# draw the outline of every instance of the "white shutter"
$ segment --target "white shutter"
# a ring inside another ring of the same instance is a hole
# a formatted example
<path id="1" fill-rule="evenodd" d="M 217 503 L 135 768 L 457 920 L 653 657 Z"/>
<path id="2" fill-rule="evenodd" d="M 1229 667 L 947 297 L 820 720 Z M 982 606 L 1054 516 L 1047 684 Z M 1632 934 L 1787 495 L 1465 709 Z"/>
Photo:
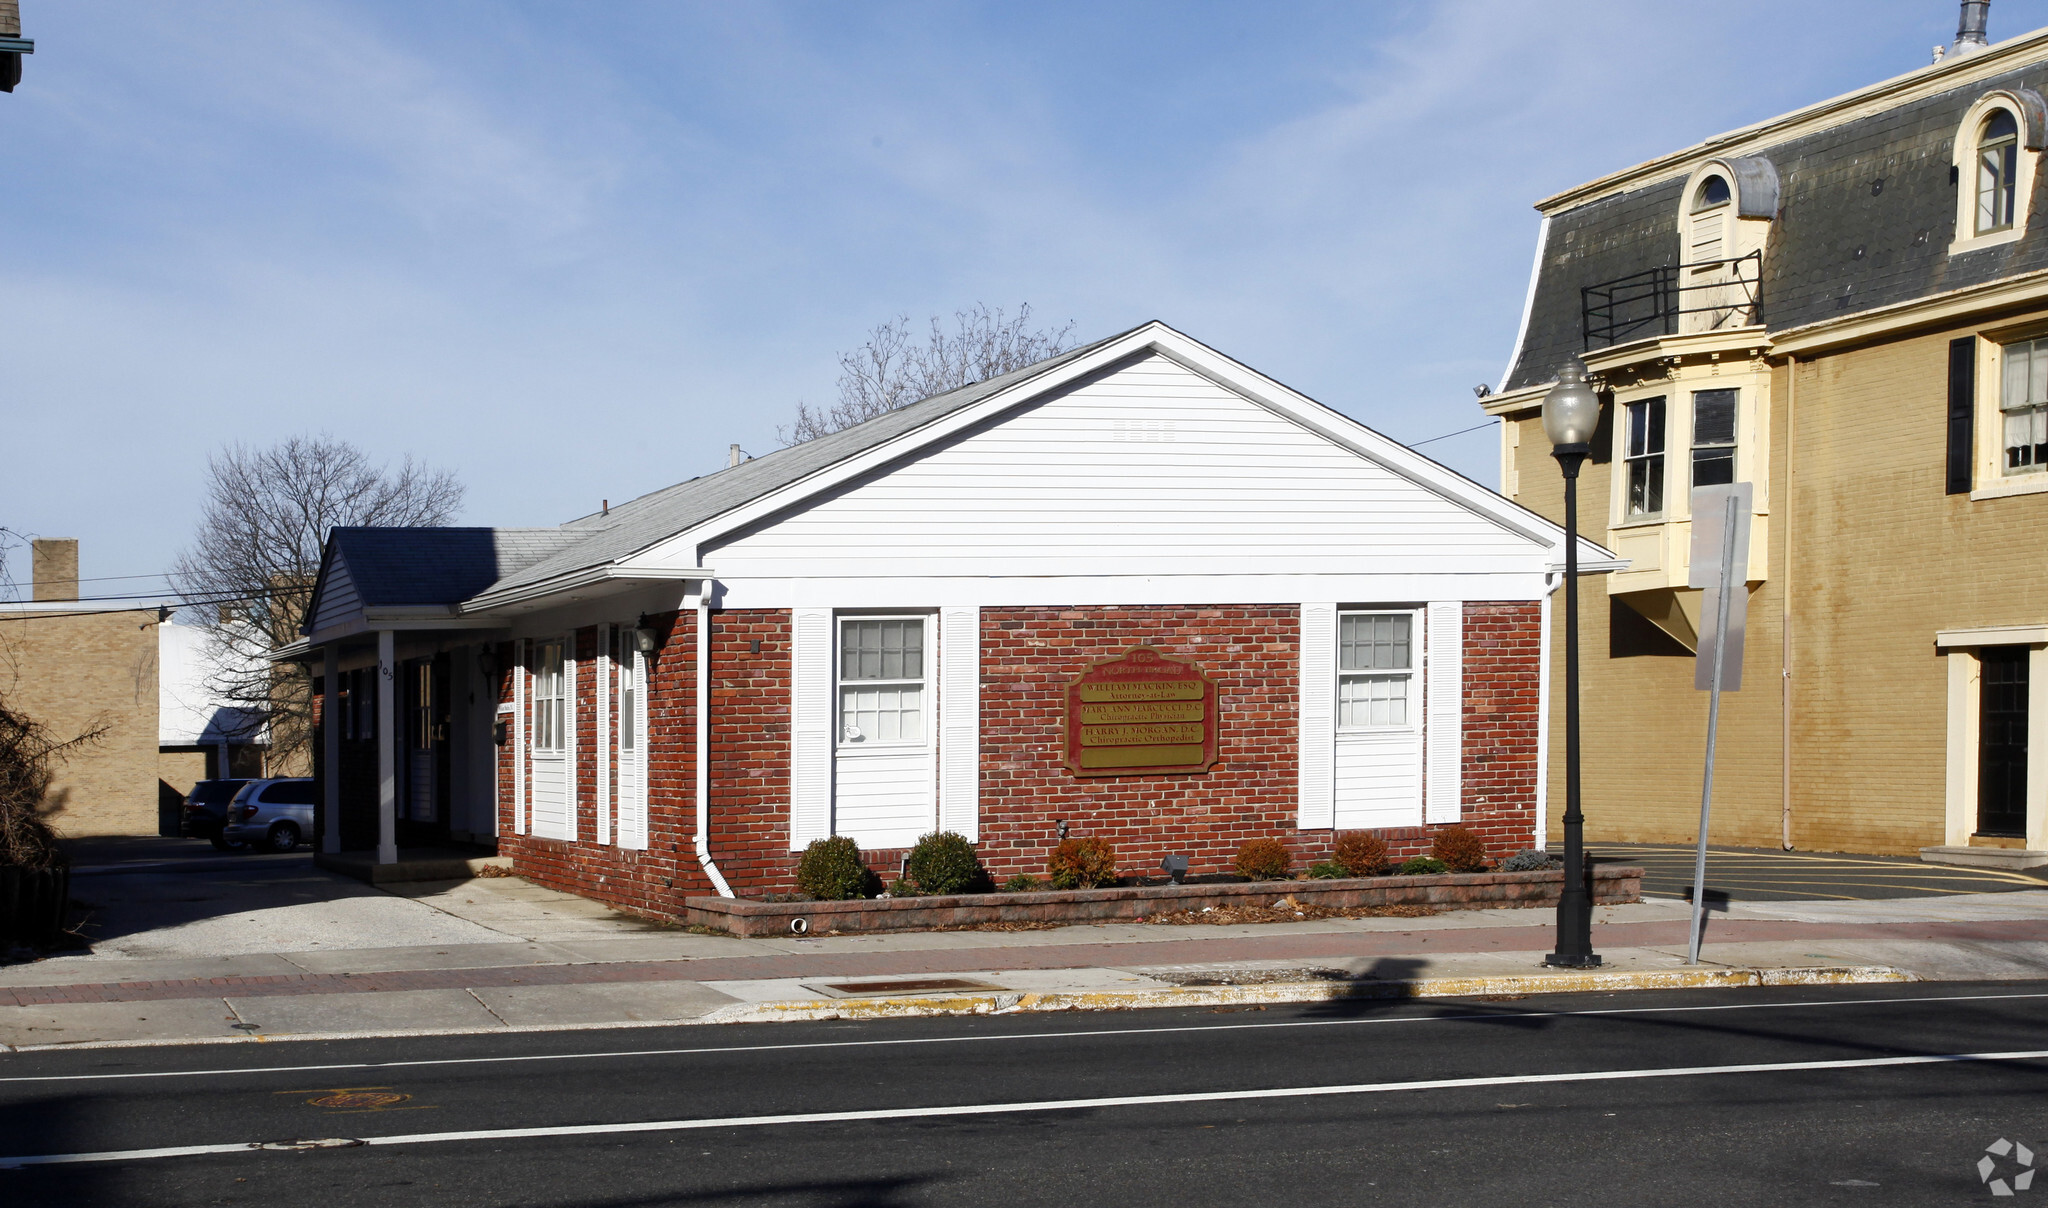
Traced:
<path id="1" fill-rule="evenodd" d="M 595 711 L 594 775 L 595 793 L 596 842 L 601 846 L 612 842 L 612 796 L 611 775 L 613 739 L 612 716 L 612 654 L 613 630 L 610 625 L 598 625 L 597 630 L 597 657 L 594 663 L 593 695 Z"/>
<path id="2" fill-rule="evenodd" d="M 1300 605 L 1300 651 L 1298 790 L 1298 828 L 1321 829 L 1334 826 L 1334 771 L 1337 606 L 1333 603 L 1307 603 Z"/>
<path id="3" fill-rule="evenodd" d="M 939 828 L 957 833 L 971 842 L 978 842 L 979 714 L 979 606 L 947 607 L 941 610 L 940 670 L 940 745 Z"/>
<path id="4" fill-rule="evenodd" d="M 577 755 L 577 737 L 580 721 L 577 673 L 578 661 L 574 656 L 577 643 L 576 631 L 572 630 L 564 637 L 563 678 L 565 697 L 564 707 L 562 776 L 562 814 L 559 834 L 552 836 L 571 842 L 578 842 L 579 818 Z"/>
<path id="5" fill-rule="evenodd" d="M 831 790 L 834 743 L 833 624 L 830 609 L 793 609 L 790 802 L 792 850 L 801 850 L 813 840 L 831 835 Z"/>
<path id="6" fill-rule="evenodd" d="M 1427 779 L 1425 817 L 1427 823 L 1452 823 L 1461 820 L 1462 732 L 1462 601 L 1434 601 L 1428 604 L 1425 650 L 1426 688 L 1425 750 Z"/>
<path id="7" fill-rule="evenodd" d="M 511 738 L 514 788 L 513 833 L 523 835 L 527 833 L 527 804 L 529 777 L 527 750 L 529 720 L 527 714 L 528 684 L 528 640 L 520 639 L 513 643 L 513 665 L 511 674 L 513 691 L 512 734 Z"/>

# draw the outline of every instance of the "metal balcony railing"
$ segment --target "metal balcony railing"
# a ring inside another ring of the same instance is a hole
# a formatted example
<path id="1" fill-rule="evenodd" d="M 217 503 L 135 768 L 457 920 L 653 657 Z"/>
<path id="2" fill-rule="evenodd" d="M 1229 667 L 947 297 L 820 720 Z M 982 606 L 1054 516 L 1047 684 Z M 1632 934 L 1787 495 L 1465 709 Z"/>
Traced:
<path id="1" fill-rule="evenodd" d="M 1736 258 L 1657 267 L 1582 289 L 1582 327 L 1586 351 L 1649 337 L 1716 330 L 1762 323 L 1761 275 L 1762 253 L 1758 251 Z"/>

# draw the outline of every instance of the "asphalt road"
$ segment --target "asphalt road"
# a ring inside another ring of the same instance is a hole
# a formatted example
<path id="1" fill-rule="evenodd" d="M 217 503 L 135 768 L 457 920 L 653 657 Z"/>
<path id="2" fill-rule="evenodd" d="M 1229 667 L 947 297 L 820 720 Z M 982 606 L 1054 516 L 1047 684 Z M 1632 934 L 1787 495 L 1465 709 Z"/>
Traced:
<path id="1" fill-rule="evenodd" d="M 1610 995 L 1255 1010 L 997 1017 L 0 1054 L 0 1203 L 12 1205 L 359 1204 L 396 1205 L 924 1205 L 1455 1204 L 1949 1204 L 1991 1199 L 1975 1165 L 2001 1137 L 2039 1152 L 2048 1134 L 2048 982 Z M 332 1138 L 369 1144 L 288 1152 L 250 1144 Z M 2009 1148 L 1988 1177 L 2014 1179 L 2024 1169 Z M 52 1156 L 113 1152 L 101 1160 L 47 1162 Z"/>
<path id="2" fill-rule="evenodd" d="M 1788 852 L 1709 846 L 1707 869 L 1708 901 L 1803 901 L 1906 898 L 2048 889 L 2048 869 L 2013 871 L 1928 864 L 1914 858 L 1816 852 Z M 1589 843 L 1589 854 L 1602 862 L 1638 865 L 1645 869 L 1644 896 L 1689 899 L 1696 852 L 1690 845 Z"/>

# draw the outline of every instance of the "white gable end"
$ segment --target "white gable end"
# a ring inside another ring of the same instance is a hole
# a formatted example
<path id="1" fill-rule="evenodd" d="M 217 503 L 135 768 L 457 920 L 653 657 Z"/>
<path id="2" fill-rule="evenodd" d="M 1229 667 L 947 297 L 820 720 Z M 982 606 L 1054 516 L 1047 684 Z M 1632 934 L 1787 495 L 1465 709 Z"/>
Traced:
<path id="1" fill-rule="evenodd" d="M 1453 574 L 1527 573 L 1543 555 L 1538 543 L 1271 411 L 1164 356 L 1151 354 L 840 490 L 741 536 L 705 547 L 703 558 L 725 582 L 802 578 Z"/>

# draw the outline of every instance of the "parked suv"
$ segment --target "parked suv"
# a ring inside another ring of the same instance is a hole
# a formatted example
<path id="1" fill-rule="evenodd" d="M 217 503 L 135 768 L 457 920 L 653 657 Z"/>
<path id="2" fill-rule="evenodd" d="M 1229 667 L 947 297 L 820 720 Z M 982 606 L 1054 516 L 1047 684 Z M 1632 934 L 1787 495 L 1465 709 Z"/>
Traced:
<path id="1" fill-rule="evenodd" d="M 252 779 L 236 794 L 228 808 L 222 838 L 232 845 L 246 844 L 269 852 L 288 852 L 294 850 L 313 831 L 314 781 L 310 778 Z"/>
<path id="2" fill-rule="evenodd" d="M 231 802 L 250 781 L 246 779 L 218 779 L 199 781 L 186 798 L 181 821 L 181 834 L 188 837 L 209 839 L 217 849 L 226 850 L 236 846 L 222 836 Z"/>

